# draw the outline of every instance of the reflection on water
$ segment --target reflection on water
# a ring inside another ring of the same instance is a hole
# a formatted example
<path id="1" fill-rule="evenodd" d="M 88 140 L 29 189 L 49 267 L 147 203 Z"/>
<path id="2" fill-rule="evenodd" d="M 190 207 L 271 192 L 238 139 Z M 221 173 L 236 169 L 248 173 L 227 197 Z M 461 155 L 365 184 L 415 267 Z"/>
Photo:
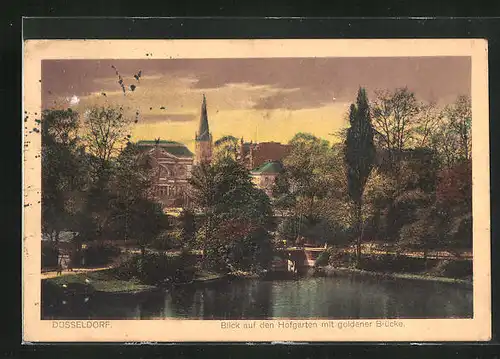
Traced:
<path id="1" fill-rule="evenodd" d="M 96 294 L 85 302 L 82 298 L 73 298 L 62 305 L 63 298 L 43 298 L 44 310 L 44 319 L 56 318 L 65 319 L 85 318 L 102 319 L 161 319 L 166 318 L 199 319 L 255 319 L 278 318 L 336 318 L 340 319 L 373 318 L 472 318 L 472 290 L 459 285 L 413 280 L 391 279 L 383 280 L 352 275 L 332 278 L 322 277 L 311 277 L 294 280 L 239 280 L 200 285 L 189 285 L 166 291 L 161 291 L 132 295 Z"/>

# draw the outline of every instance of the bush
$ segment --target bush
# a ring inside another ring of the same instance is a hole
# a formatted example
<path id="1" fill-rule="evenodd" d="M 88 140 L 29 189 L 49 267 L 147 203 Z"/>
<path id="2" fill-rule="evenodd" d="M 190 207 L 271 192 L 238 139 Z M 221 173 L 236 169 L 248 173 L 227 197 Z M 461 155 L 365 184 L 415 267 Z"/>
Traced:
<path id="1" fill-rule="evenodd" d="M 194 258 L 186 253 L 182 253 L 178 255 L 173 256 L 165 254 L 155 253 L 146 253 L 144 256 L 140 255 L 131 256 L 118 266 L 114 271 L 116 276 L 120 279 L 127 280 L 136 279 L 145 284 L 155 285 L 164 284 L 170 282 L 185 282 L 193 279 L 195 272 L 195 263 Z"/>
<path id="2" fill-rule="evenodd" d="M 331 247 L 327 250 L 329 251 L 328 265 L 335 267 L 352 267 L 356 262 L 356 254 L 353 252 L 348 252 L 341 250 L 337 250 Z"/>
<path id="3" fill-rule="evenodd" d="M 322 252 L 321 253 L 316 260 L 314 265 L 315 267 L 324 266 L 328 265 L 330 258 L 330 252 L 327 250 L 326 250 Z"/>
<path id="4" fill-rule="evenodd" d="M 119 256 L 121 252 L 120 248 L 109 244 L 103 243 L 90 243 L 84 248 L 79 251 L 74 251 L 71 255 L 71 261 L 73 268 L 81 265 L 88 266 L 95 266 L 106 265 L 110 264 L 113 260 Z"/>
<path id="5" fill-rule="evenodd" d="M 57 248 L 55 244 L 51 242 L 43 241 L 42 244 L 42 268 L 46 268 L 57 267 L 58 263 L 58 252 Z"/>
<path id="6" fill-rule="evenodd" d="M 158 250 L 165 250 L 163 251 L 174 249 L 178 249 L 182 247 L 184 238 L 184 233 L 182 229 L 178 230 L 174 230 L 164 231 L 157 236 L 151 243 L 151 247 Z"/>
<path id="7" fill-rule="evenodd" d="M 364 255 L 361 260 L 361 269 L 377 272 L 406 273 L 419 273 L 426 270 L 426 261 L 422 258 L 411 257 L 388 254 L 389 255 Z M 427 261 L 429 266 L 433 264 L 435 261 L 430 259 Z"/>

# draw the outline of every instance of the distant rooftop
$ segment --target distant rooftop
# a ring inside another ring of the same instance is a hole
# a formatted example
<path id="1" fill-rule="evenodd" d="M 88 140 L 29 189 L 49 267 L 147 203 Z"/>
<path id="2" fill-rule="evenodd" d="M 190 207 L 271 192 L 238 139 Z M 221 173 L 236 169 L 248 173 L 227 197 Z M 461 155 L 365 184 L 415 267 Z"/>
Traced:
<path id="1" fill-rule="evenodd" d="M 260 166 L 256 168 L 251 171 L 253 173 L 259 174 L 272 173 L 278 173 L 282 172 L 283 168 L 282 162 L 278 161 L 269 161 L 264 163 Z"/>
<path id="2" fill-rule="evenodd" d="M 183 144 L 175 141 L 165 140 L 155 141 L 157 140 L 142 140 L 137 142 L 137 146 L 148 146 L 146 147 L 158 145 L 160 147 L 165 151 L 177 157 L 192 157 L 195 155 Z"/>
<path id="3" fill-rule="evenodd" d="M 180 145 L 184 146 L 183 144 L 175 141 L 167 140 L 158 140 L 160 141 L 152 140 L 141 140 L 137 142 L 137 145 L 141 146 L 142 145 L 154 145 L 158 143 L 160 146 L 167 145 Z"/>

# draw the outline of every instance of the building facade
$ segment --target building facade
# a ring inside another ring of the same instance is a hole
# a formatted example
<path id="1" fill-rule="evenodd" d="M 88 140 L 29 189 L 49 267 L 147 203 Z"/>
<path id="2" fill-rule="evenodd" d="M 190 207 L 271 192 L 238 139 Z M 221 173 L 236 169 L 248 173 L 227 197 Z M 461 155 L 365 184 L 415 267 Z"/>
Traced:
<path id="1" fill-rule="evenodd" d="M 145 153 L 151 160 L 154 175 L 153 180 L 153 194 L 156 200 L 161 203 L 164 207 L 181 207 L 189 205 L 188 190 L 188 180 L 193 166 L 194 156 L 192 152 L 184 145 L 180 143 L 172 141 L 164 141 L 158 139 L 154 141 L 140 141 L 136 144 L 144 149 Z"/>
<path id="2" fill-rule="evenodd" d="M 195 155 L 184 144 L 173 141 L 156 139 L 151 141 L 138 141 L 137 145 L 144 150 L 144 154 L 150 158 L 154 175 L 153 182 L 153 194 L 156 200 L 163 205 L 166 209 L 173 208 L 190 207 L 189 192 L 189 180 L 193 166 L 203 162 L 210 163 L 212 158 L 212 136 L 209 131 L 206 101 L 205 95 L 203 97 L 199 127 L 199 131 L 195 135 Z"/>
<path id="3" fill-rule="evenodd" d="M 283 166 L 281 161 L 267 161 L 257 168 L 256 168 L 251 171 L 252 180 L 256 187 L 262 189 L 269 197 L 273 197 L 273 187 L 275 183 L 277 177 L 283 170 Z"/>
<path id="4" fill-rule="evenodd" d="M 165 209 L 177 208 L 190 206 L 189 193 L 189 180 L 193 166 L 203 163 L 211 163 L 213 154 L 213 140 L 209 128 L 207 105 L 205 94 L 203 96 L 198 130 L 195 134 L 195 151 L 194 155 L 184 144 L 178 142 L 160 139 L 139 141 L 137 145 L 142 148 L 151 161 L 154 175 L 153 182 L 153 192 L 155 199 L 163 205 Z M 272 198 L 272 190 L 276 177 L 283 169 L 282 160 L 289 153 L 290 147 L 277 142 L 245 143 L 242 137 L 237 158 L 249 170 L 255 185 L 263 190 Z"/>
<path id="5" fill-rule="evenodd" d="M 263 142 L 259 143 L 245 142 L 241 138 L 240 145 L 239 154 L 238 158 L 245 166 L 249 170 L 253 170 L 258 168 L 264 164 L 271 161 L 281 161 L 290 153 L 290 146 L 276 142 Z"/>

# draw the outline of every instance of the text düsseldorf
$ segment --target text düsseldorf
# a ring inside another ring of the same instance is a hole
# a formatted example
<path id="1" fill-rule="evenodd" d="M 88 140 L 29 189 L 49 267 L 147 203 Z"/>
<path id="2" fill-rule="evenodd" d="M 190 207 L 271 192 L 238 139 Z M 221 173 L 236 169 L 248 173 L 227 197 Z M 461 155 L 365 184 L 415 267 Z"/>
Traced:
<path id="1" fill-rule="evenodd" d="M 69 329 L 82 328 L 86 329 L 109 328 L 111 325 L 110 321 L 92 321 L 88 320 L 90 321 L 53 321 L 52 324 L 52 328 Z"/>

